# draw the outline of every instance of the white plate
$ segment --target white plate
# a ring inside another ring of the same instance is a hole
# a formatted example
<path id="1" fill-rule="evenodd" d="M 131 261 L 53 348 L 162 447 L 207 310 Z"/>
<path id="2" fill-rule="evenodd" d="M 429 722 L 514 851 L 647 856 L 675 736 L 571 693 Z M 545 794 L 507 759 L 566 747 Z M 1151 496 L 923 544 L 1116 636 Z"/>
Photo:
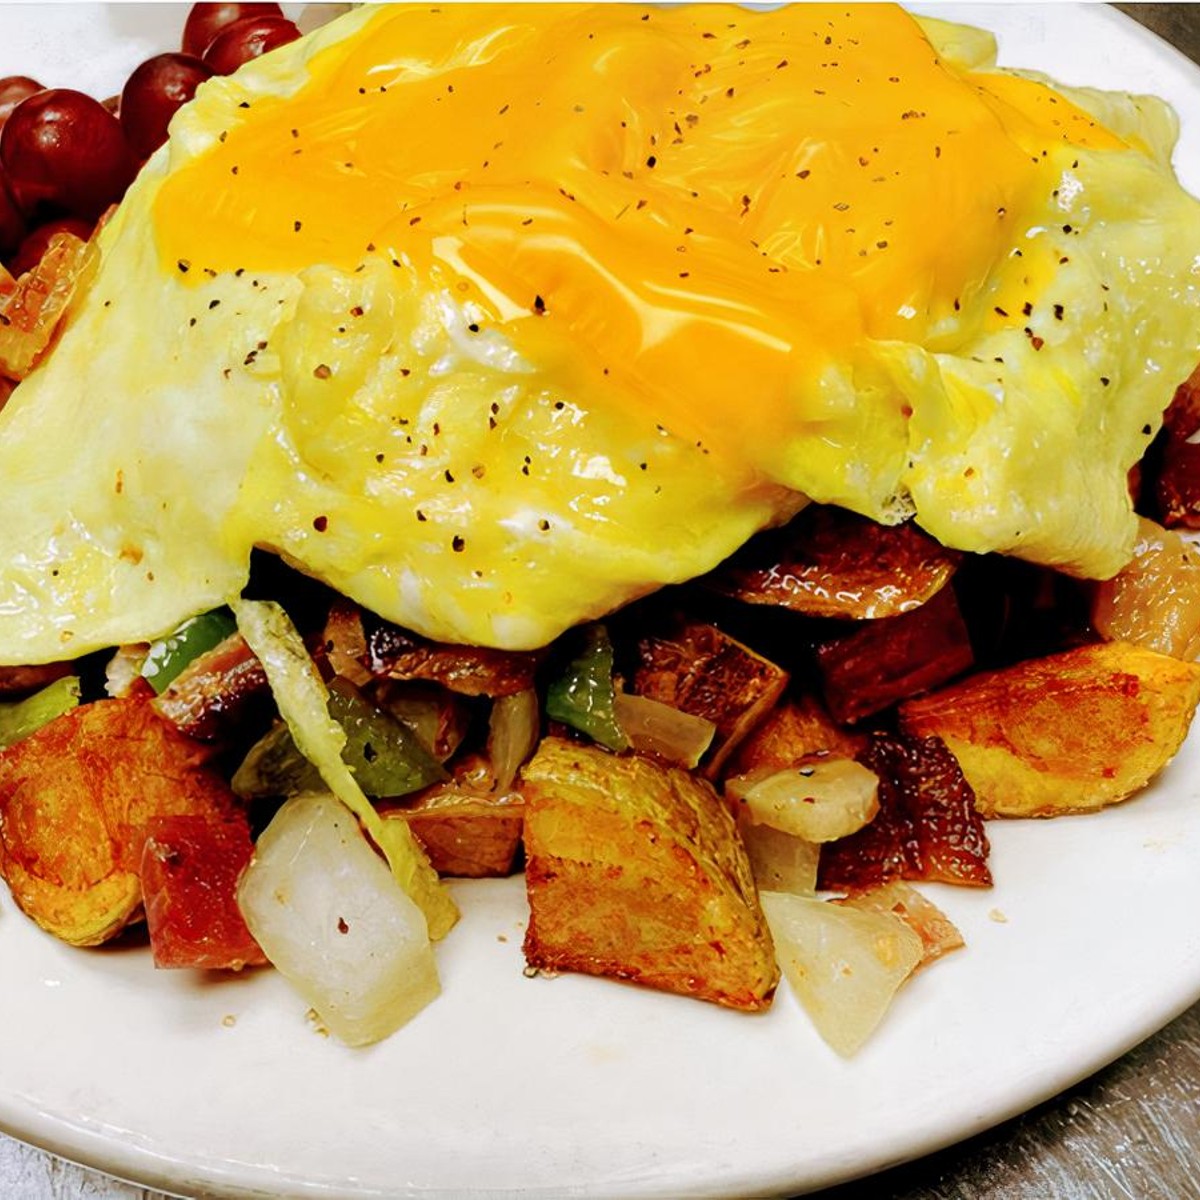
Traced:
<path id="1" fill-rule="evenodd" d="M 995 891 L 929 889 L 965 932 L 970 947 L 917 978 L 902 994 L 882 1031 L 854 1061 L 844 1063 L 819 1042 L 785 988 L 771 1013 L 754 1018 L 593 978 L 526 979 L 522 973 L 523 891 L 519 880 L 456 887 L 466 918 L 439 952 L 446 994 L 389 1043 L 353 1052 L 314 1033 L 302 1005 L 271 973 L 218 981 L 151 969 L 144 951 L 79 952 L 40 934 L 3 895 L 0 901 L 0 1126 L 23 1139 L 121 1176 L 180 1192 L 346 1196 L 513 1191 L 549 1196 L 705 1196 L 799 1192 L 895 1163 L 975 1133 L 1048 1097 L 1124 1052 L 1200 997 L 1200 736 L 1145 796 L 1121 808 L 1084 819 L 993 825 Z M 1065 81 L 1159 92 L 1188 118 L 1178 160 L 1200 192 L 1200 72 L 1113 11 L 1097 7 L 961 6 L 953 14 L 1000 32 L 1003 61 L 1050 70 Z M 175 37 L 183 11 L 127 6 L 108 10 L 0 7 L 0 74 L 23 70 L 103 92 L 116 89 L 128 68 Z"/>

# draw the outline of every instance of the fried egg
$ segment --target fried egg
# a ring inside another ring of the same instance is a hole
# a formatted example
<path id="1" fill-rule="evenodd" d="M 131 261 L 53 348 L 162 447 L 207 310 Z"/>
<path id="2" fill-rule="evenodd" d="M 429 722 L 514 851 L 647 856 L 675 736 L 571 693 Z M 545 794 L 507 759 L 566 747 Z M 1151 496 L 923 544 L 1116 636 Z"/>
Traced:
<path id="1" fill-rule="evenodd" d="M 912 518 L 949 547 L 1010 553 L 1086 576 L 1111 576 L 1129 557 L 1135 533 L 1125 476 L 1151 440 L 1173 387 L 1200 359 L 1200 208 L 1171 175 L 1172 114 L 1158 101 L 1057 88 L 1043 79 L 995 69 L 991 37 L 884 7 L 799 5 L 759 13 L 723 6 L 456 5 L 362 9 L 199 90 L 100 237 L 101 265 L 54 352 L 16 391 L 0 419 L 0 661 L 27 664 L 160 635 L 242 589 L 252 547 L 264 547 L 384 616 L 439 640 L 528 649 L 653 589 L 706 572 L 759 529 L 785 521 L 810 500 L 842 505 L 886 523 Z"/>

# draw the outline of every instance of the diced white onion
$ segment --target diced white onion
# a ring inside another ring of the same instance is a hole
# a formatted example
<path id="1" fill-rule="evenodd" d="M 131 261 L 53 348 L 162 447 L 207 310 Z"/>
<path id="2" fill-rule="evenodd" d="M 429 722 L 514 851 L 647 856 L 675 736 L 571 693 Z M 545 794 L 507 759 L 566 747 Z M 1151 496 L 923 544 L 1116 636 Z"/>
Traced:
<path id="1" fill-rule="evenodd" d="M 149 643 L 136 643 L 118 647 L 106 664 L 105 675 L 105 690 L 107 695 L 114 698 L 129 697 L 134 684 L 139 678 L 149 650 Z"/>
<path id="2" fill-rule="evenodd" d="M 900 986 L 922 959 L 922 939 L 894 915 L 863 911 L 812 898 L 766 891 L 759 895 L 774 940 L 780 968 L 823 1039 L 839 1054 L 849 1057 L 858 1051 L 878 1025 Z"/>
<path id="3" fill-rule="evenodd" d="M 653 754 L 667 761 L 694 769 L 711 744 L 716 730 L 713 722 L 648 697 L 619 692 L 614 696 L 614 713 L 631 746 L 640 752 Z"/>
<path id="4" fill-rule="evenodd" d="M 540 731 L 540 715 L 537 694 L 534 689 L 527 689 L 494 700 L 490 717 L 488 740 L 488 750 L 498 790 L 503 793 L 510 788 L 520 767 L 531 755 L 536 745 Z"/>
<path id="5" fill-rule="evenodd" d="M 293 796 L 283 805 L 258 840 L 253 859 L 239 882 L 238 903 L 249 928 L 268 958 L 310 1004 L 330 1031 L 349 1045 L 363 1045 L 389 1036 L 439 994 L 440 987 L 425 918 L 365 839 L 354 816 L 331 794 Z"/>
<path id="6" fill-rule="evenodd" d="M 815 894 L 819 861 L 820 845 L 777 830 L 765 825 L 756 825 L 745 819 L 739 821 L 739 832 L 748 857 L 756 884 L 759 889 L 811 896 Z"/>
<path id="7" fill-rule="evenodd" d="M 867 768 L 849 758 L 815 756 L 792 767 L 762 777 L 758 774 L 732 778 L 726 781 L 726 793 L 746 807 L 751 821 L 815 842 L 827 842 L 848 836 L 865 826 L 878 812 L 878 777 Z"/>
<path id="8" fill-rule="evenodd" d="M 318 769 L 325 784 L 355 814 L 387 858 L 396 879 L 425 912 L 432 938 L 442 938 L 458 919 L 458 909 L 405 822 L 383 822 L 340 755 L 346 741 L 345 730 L 329 715 L 327 690 L 299 634 L 285 611 L 275 602 L 238 599 L 231 602 L 239 630 L 264 669 L 279 711 L 300 751 Z"/>

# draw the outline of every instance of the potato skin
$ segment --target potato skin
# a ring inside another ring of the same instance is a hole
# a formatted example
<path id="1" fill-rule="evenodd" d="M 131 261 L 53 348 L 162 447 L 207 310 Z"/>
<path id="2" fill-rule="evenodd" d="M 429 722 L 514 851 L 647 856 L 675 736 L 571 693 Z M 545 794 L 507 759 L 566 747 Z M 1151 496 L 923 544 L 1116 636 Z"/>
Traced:
<path id="1" fill-rule="evenodd" d="M 524 951 L 530 966 L 615 977 L 745 1010 L 768 1008 L 779 978 L 771 939 L 734 821 L 709 784 L 685 771 L 635 756 L 619 757 L 590 746 L 553 737 L 545 739 L 522 774 L 526 808 L 526 881 L 531 910 Z"/>
<path id="2" fill-rule="evenodd" d="M 782 606 L 809 616 L 867 620 L 899 615 L 924 603 L 948 583 L 963 555 L 945 548 L 912 522 L 889 526 L 834 506 L 811 504 L 786 526 L 757 536 L 703 580 L 711 589 L 748 603 Z"/>
<path id="3" fill-rule="evenodd" d="M 633 692 L 712 722 L 717 729 L 703 770 L 706 778 L 717 778 L 728 755 L 765 718 L 783 694 L 789 680 L 787 672 L 710 623 L 680 619 L 668 633 L 643 636 L 638 645 L 639 663 L 633 678 Z"/>
<path id="4" fill-rule="evenodd" d="M 439 782 L 412 797 L 378 803 L 381 814 L 390 819 L 406 819 L 440 876 L 479 878 L 509 876 L 517 866 L 523 830 L 524 800 L 516 789 L 500 790 L 487 757 L 472 753 L 455 764 L 451 779 Z"/>
<path id="5" fill-rule="evenodd" d="M 1092 811 L 1123 800 L 1140 790 L 1172 758 L 1184 740 L 1200 696 L 1200 667 L 1122 641 L 1084 646 L 976 676 L 928 696 L 911 700 L 900 706 L 901 727 L 912 735 L 941 737 L 957 758 L 975 793 L 978 811 L 985 816 L 1030 817 Z"/>
<path id="6" fill-rule="evenodd" d="M 7 881 L 17 904 L 41 927 L 73 945 L 92 946 L 109 939 L 140 914 L 142 897 L 139 868 L 149 824 L 157 816 L 196 813 L 224 819 L 236 803 L 224 780 L 203 762 L 207 752 L 160 719 L 144 699 L 103 700 L 73 709 L 0 754 L 0 873 Z"/>

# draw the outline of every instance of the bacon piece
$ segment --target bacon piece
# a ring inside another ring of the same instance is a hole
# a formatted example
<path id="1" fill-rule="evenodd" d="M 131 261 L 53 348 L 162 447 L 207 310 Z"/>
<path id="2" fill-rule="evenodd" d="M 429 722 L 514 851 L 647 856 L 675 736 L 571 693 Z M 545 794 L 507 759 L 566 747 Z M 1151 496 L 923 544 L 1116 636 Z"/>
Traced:
<path id="1" fill-rule="evenodd" d="M 158 713 L 183 733 L 199 741 L 215 742 L 237 733 L 257 716 L 268 712 L 271 696 L 267 676 L 256 656 L 239 633 L 234 633 L 192 661 L 152 703 Z"/>
<path id="2" fill-rule="evenodd" d="M 822 677 L 825 701 L 834 719 L 850 724 L 878 712 L 901 700 L 935 687 L 968 670 L 974 662 L 969 633 L 952 589 L 946 588 L 921 607 L 901 615 L 857 624 L 850 632 L 820 643 L 816 648 L 817 664 Z"/>
<path id="3" fill-rule="evenodd" d="M 712 589 L 747 603 L 779 605 L 810 616 L 873 619 L 894 616 L 926 602 L 949 581 L 962 555 L 945 548 L 911 522 L 888 527 L 834 506 L 811 505 L 784 528 L 759 535 L 703 581 Z"/>
<path id="4" fill-rule="evenodd" d="M 900 734 L 872 734 L 867 750 L 858 760 L 878 775 L 880 811 L 869 825 L 849 837 L 823 847 L 819 870 L 819 887 L 826 890 L 860 890 L 876 886 L 892 879 L 923 880 L 973 886 L 991 886 L 992 878 L 987 863 L 989 847 L 982 819 L 975 809 L 974 794 L 954 757 L 938 737 L 918 738 Z"/>
<path id="5" fill-rule="evenodd" d="M 424 680 L 438 683 L 453 691 L 466 695 L 499 697 L 514 694 L 534 686 L 536 672 L 542 657 L 539 652 L 504 651 L 491 648 L 437 643 L 385 621 L 371 613 L 361 611 L 366 651 L 364 665 L 372 676 L 403 680 Z"/>

